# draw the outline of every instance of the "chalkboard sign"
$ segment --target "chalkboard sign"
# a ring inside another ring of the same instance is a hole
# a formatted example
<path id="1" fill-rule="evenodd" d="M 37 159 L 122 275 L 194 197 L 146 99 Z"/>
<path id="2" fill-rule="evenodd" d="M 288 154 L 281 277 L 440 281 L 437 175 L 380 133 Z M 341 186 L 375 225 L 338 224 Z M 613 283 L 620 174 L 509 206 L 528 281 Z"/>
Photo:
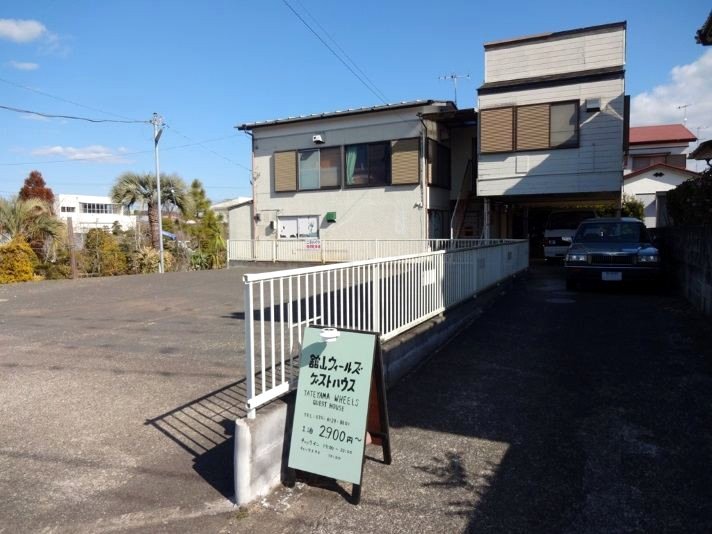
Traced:
<path id="1" fill-rule="evenodd" d="M 332 341 L 326 342 L 321 334 L 322 328 L 306 327 L 300 357 L 300 370 L 288 464 L 290 468 L 305 471 L 359 485 L 361 481 L 374 358 L 376 351 L 376 334 L 347 331 L 332 332 Z"/>

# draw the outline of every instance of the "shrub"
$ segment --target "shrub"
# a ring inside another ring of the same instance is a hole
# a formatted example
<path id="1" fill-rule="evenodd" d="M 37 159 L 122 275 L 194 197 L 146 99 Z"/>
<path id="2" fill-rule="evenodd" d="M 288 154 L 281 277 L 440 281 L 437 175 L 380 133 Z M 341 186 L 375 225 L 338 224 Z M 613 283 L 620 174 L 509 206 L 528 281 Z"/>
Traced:
<path id="1" fill-rule="evenodd" d="M 84 245 L 84 249 L 81 254 L 83 267 L 86 273 L 101 276 L 112 276 L 126 273 L 127 265 L 126 257 L 120 248 L 116 238 L 108 232 L 102 229 L 92 229 L 86 234 Z"/>
<path id="2" fill-rule="evenodd" d="M 624 195 L 623 197 L 621 209 L 621 216 L 626 217 L 634 217 L 640 220 L 644 220 L 644 204 L 633 196 L 628 195 Z"/>
<path id="3" fill-rule="evenodd" d="M 34 280 L 34 268 L 37 263 L 37 257 L 28 243 L 21 238 L 16 238 L 4 245 L 0 245 L 0 283 L 8 283 Z"/>
<path id="4" fill-rule="evenodd" d="M 129 268 L 131 273 L 136 274 L 144 274 L 155 273 L 159 271 L 159 265 L 160 261 L 159 252 L 155 249 L 148 247 L 142 247 L 130 255 Z M 164 267 L 166 272 L 172 271 L 174 263 L 174 256 L 168 251 L 164 250 Z"/>
<path id="5" fill-rule="evenodd" d="M 712 168 L 708 168 L 701 176 L 685 181 L 674 189 L 667 192 L 667 202 L 668 212 L 675 225 L 712 225 Z"/>

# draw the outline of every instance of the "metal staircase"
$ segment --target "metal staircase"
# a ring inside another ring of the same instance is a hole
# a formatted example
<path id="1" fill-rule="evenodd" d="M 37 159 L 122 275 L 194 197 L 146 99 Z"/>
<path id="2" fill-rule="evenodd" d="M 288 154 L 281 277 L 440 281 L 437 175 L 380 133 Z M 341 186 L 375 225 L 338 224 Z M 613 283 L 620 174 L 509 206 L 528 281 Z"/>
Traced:
<path id="1" fill-rule="evenodd" d="M 451 239 L 468 238 L 474 238 L 479 237 L 482 232 L 483 224 L 483 220 L 482 204 L 476 195 L 476 190 L 473 190 L 471 177 L 473 169 L 473 160 L 469 159 L 460 184 L 460 189 L 453 213 L 451 224 Z"/>

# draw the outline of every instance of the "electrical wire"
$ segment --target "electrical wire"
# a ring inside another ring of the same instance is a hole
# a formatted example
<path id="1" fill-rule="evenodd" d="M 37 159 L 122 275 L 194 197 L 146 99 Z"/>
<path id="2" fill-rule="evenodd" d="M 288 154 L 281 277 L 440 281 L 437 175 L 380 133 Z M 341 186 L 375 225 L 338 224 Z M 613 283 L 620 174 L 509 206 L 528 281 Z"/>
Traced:
<path id="1" fill-rule="evenodd" d="M 287 0 L 282 0 L 283 2 L 289 9 L 301 22 L 310 32 L 314 34 L 321 43 L 353 74 L 366 88 L 384 104 L 389 104 L 381 95 L 383 94 L 376 88 L 372 87 L 330 46 L 309 24 L 293 7 Z"/>
<path id="2" fill-rule="evenodd" d="M 37 89 L 14 82 L 1 77 L 0 78 L 0 82 L 25 90 L 66 103 L 93 111 L 112 116 L 129 121 L 132 120 L 131 118 L 107 111 L 97 108 L 85 105 L 78 102 L 63 98 Z"/>
<path id="3" fill-rule="evenodd" d="M 300 7 L 312 20 L 334 45 L 353 66 L 364 77 L 380 96 L 382 101 L 386 101 L 388 99 L 385 95 L 368 76 L 339 44 L 335 39 L 319 22 L 316 18 L 304 5 L 300 0 L 295 0 Z"/>
<path id="4" fill-rule="evenodd" d="M 218 157 L 242 169 L 252 173 L 252 169 L 229 158 L 207 147 L 203 146 L 203 142 L 198 142 L 178 130 L 174 127 L 168 124 L 165 124 L 165 127 L 170 129 L 174 132 L 187 140 L 192 142 L 192 145 L 198 146 Z"/>
<path id="5" fill-rule="evenodd" d="M 146 124 L 150 124 L 151 121 L 107 119 L 98 119 L 83 117 L 68 115 L 52 114 L 17 108 L 9 106 L 0 105 L 0 109 L 3 109 L 14 112 L 39 116 L 47 118 L 59 118 L 73 120 L 79 120 L 94 123 L 115 123 L 134 124 L 139 123 Z"/>

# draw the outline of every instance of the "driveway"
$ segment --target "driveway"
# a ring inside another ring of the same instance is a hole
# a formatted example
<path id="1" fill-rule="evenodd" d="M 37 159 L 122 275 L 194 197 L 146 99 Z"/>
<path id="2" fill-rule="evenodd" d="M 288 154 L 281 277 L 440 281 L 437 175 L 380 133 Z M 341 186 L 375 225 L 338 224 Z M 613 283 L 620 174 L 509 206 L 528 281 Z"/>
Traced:
<path id="1" fill-rule="evenodd" d="M 428 532 L 437 533 L 535 533 L 712 532 L 712 329 L 709 322 L 676 296 L 610 288 L 570 293 L 565 290 L 562 267 L 534 266 L 528 275 L 519 280 L 499 298 L 464 332 L 388 393 L 394 463 L 388 467 L 369 459 L 365 465 L 361 505 L 351 506 L 338 488 L 313 480 L 298 490 L 281 490 L 240 519 L 232 518 L 225 530 L 232 532 L 292 533 Z M 369 455 L 380 459 L 380 452 L 374 448 Z"/>

